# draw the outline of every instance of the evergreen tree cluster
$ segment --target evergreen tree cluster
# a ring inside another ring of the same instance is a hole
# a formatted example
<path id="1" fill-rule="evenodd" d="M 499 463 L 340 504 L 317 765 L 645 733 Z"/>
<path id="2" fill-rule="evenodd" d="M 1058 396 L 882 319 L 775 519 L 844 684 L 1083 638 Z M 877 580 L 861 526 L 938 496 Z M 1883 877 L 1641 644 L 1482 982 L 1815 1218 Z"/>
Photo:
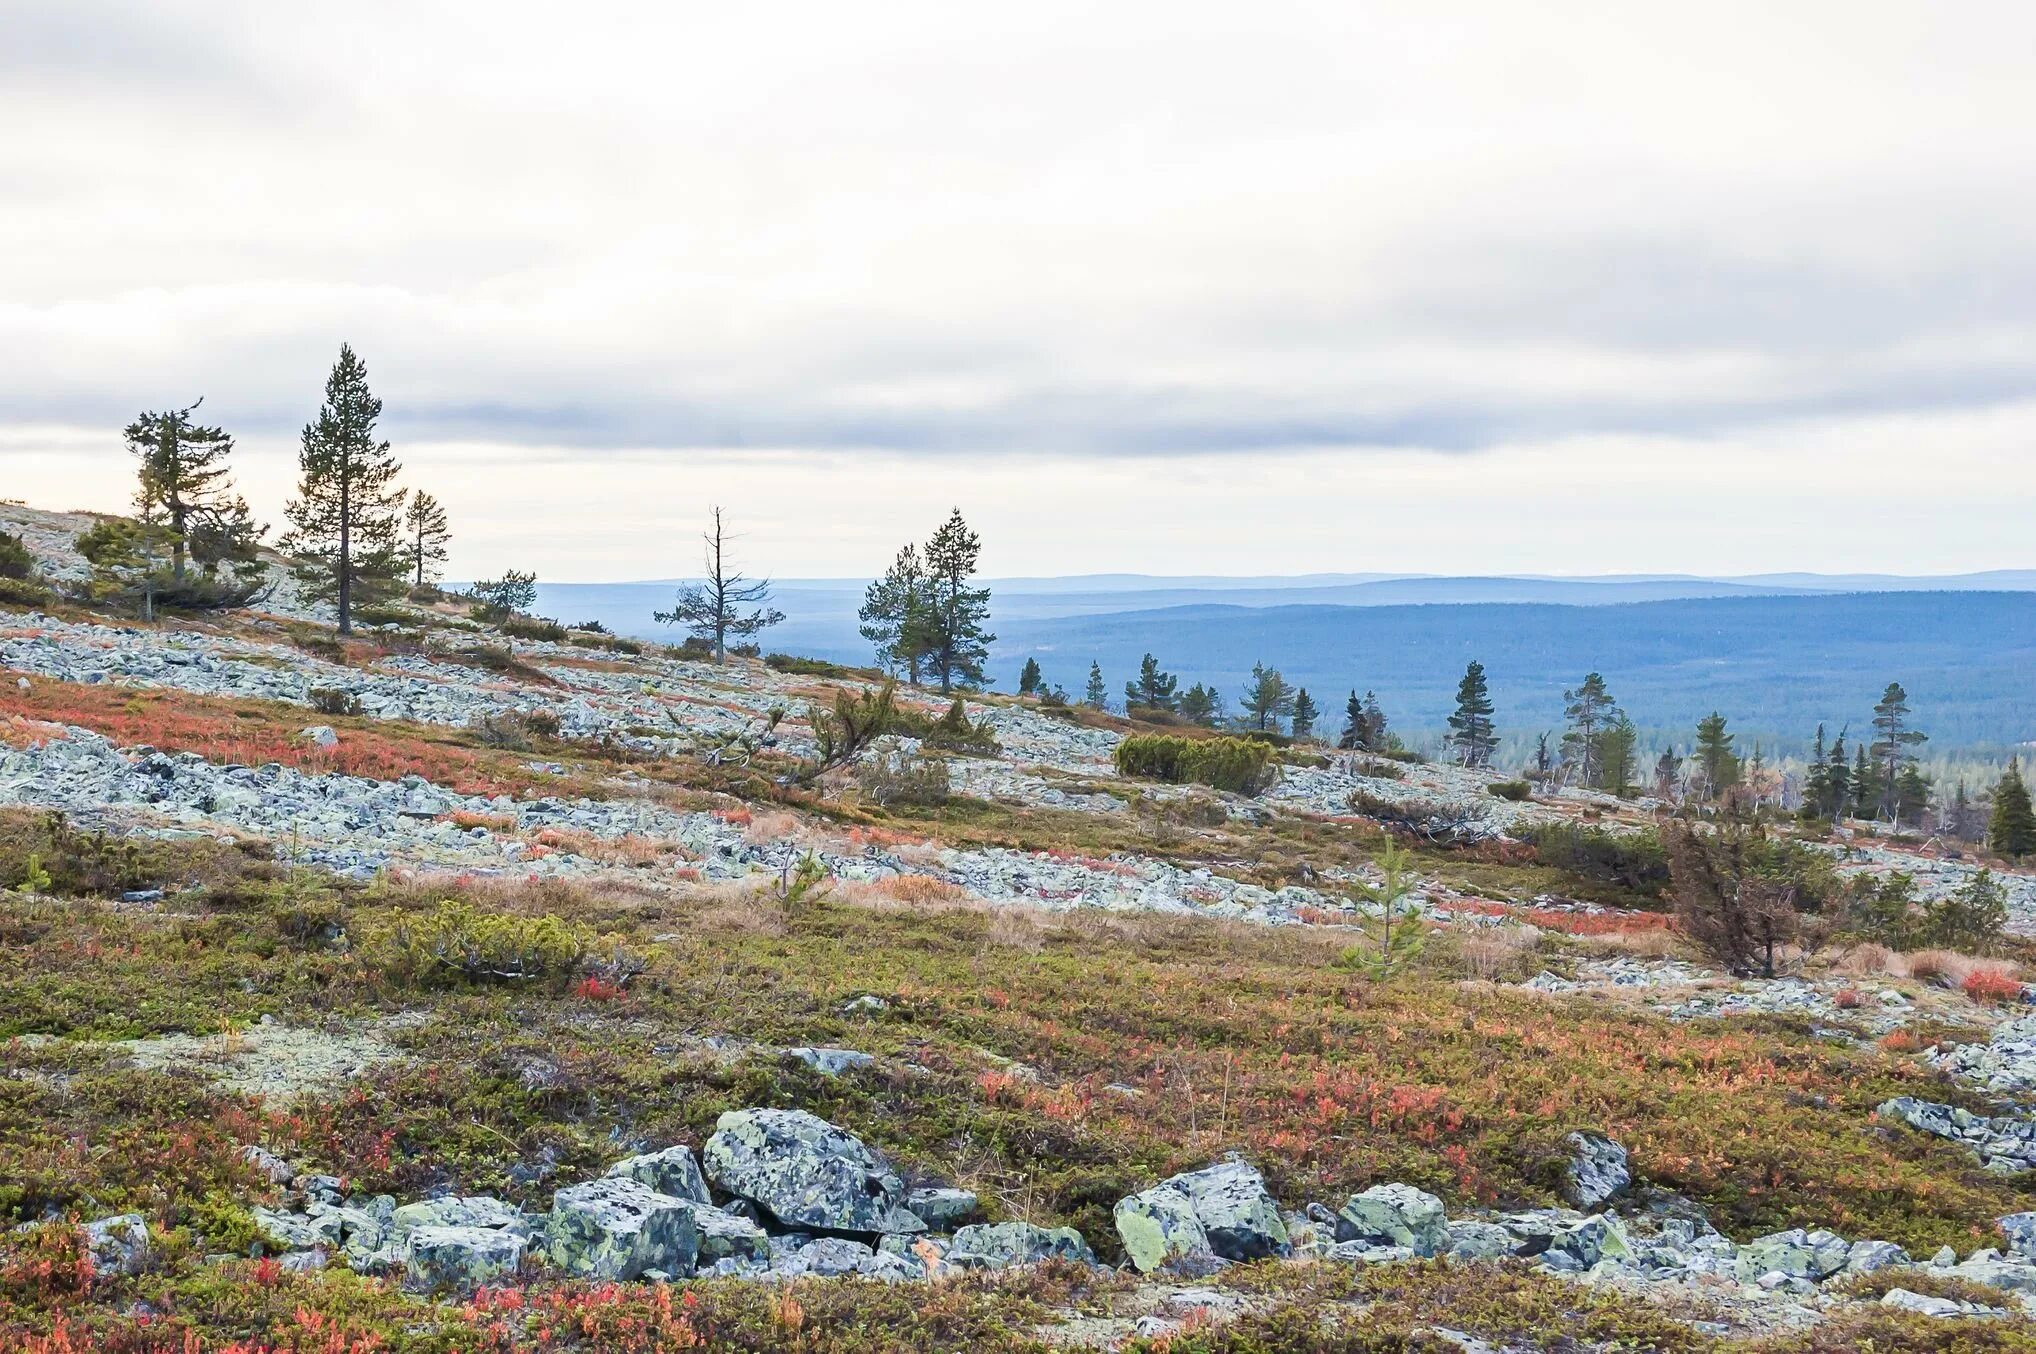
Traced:
<path id="1" fill-rule="evenodd" d="M 875 646 L 879 663 L 917 686 L 923 678 L 936 681 L 944 694 L 986 684 L 985 666 L 995 635 L 987 631 L 990 592 L 974 582 L 982 546 L 957 507 L 921 548 L 910 544 L 902 548 L 885 575 L 869 584 L 859 615 L 861 634 Z"/>

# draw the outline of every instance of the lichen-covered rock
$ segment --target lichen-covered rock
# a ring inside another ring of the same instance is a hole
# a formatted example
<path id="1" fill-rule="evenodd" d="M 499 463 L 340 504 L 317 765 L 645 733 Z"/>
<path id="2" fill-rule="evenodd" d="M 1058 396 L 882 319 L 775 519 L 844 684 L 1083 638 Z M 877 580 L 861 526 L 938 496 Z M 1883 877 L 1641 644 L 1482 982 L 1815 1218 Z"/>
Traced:
<path id="1" fill-rule="evenodd" d="M 956 1188 L 917 1188 L 907 1195 L 905 1207 L 934 1230 L 945 1231 L 951 1230 L 976 1213 L 979 1200 L 973 1192 Z"/>
<path id="2" fill-rule="evenodd" d="M 874 1261 L 876 1253 L 871 1246 L 851 1239 L 835 1237 L 825 1237 L 812 1240 L 786 1255 L 778 1257 L 772 1264 L 773 1272 L 790 1276 L 805 1275 L 832 1277 L 860 1273 Z"/>
<path id="3" fill-rule="evenodd" d="M 84 1231 L 87 1246 L 92 1256 L 95 1273 L 127 1276 L 138 1273 L 147 1260 L 151 1249 L 151 1236 L 146 1220 L 142 1215 L 129 1213 L 107 1217 L 86 1224 Z"/>
<path id="4" fill-rule="evenodd" d="M 1500 1224 L 1479 1220 L 1450 1221 L 1447 1225 L 1447 1242 L 1441 1252 L 1460 1259 L 1494 1259 L 1515 1254 L 1520 1244 L 1509 1230 Z"/>
<path id="5" fill-rule="evenodd" d="M 1128 1257 L 1139 1271 L 1146 1273 L 1161 1271 L 1194 1274 L 1206 1273 L 1216 1257 L 1188 1193 L 1168 1182 L 1119 1200 L 1113 1211 L 1114 1222 Z"/>
<path id="6" fill-rule="evenodd" d="M 406 1278 L 413 1287 L 433 1291 L 444 1289 L 464 1292 L 513 1277 L 520 1266 L 527 1243 L 526 1236 L 514 1231 L 494 1228 L 425 1226 L 411 1230 L 407 1237 Z"/>
<path id="7" fill-rule="evenodd" d="M 1276 1202 L 1267 1190 L 1261 1173 L 1240 1158 L 1233 1157 L 1202 1169 L 1177 1175 L 1164 1183 L 1186 1191 L 1196 1216 L 1207 1236 L 1209 1247 L 1219 1257 L 1235 1261 L 1248 1261 L 1290 1254 L 1290 1238 Z"/>
<path id="8" fill-rule="evenodd" d="M 1901 1246 L 1886 1241 L 1860 1240 L 1849 1246 L 1844 1272 L 1856 1274 L 1872 1273 L 1911 1263 L 1908 1254 Z"/>
<path id="9" fill-rule="evenodd" d="M 698 1236 L 698 1263 L 703 1266 L 727 1259 L 767 1263 L 771 1255 L 768 1234 L 754 1222 L 708 1205 L 687 1200 L 690 1204 Z"/>
<path id="10" fill-rule="evenodd" d="M 2025 1257 L 2036 1257 L 2036 1212 L 2023 1212 L 2004 1216 L 1997 1220 L 1997 1225 L 2008 1241 L 2010 1250 Z"/>
<path id="11" fill-rule="evenodd" d="M 1094 1256 L 1081 1234 L 1071 1227 L 1047 1229 L 1022 1221 L 965 1226 L 955 1233 L 945 1259 L 957 1268 L 998 1269 L 1056 1258 L 1094 1264 Z"/>
<path id="12" fill-rule="evenodd" d="M 1447 1246 L 1449 1240 L 1445 1207 L 1437 1197 L 1401 1182 L 1378 1185 L 1352 1196 L 1338 1213 L 1337 1236 L 1339 1241 L 1361 1241 L 1377 1246 L 1404 1246 L 1422 1256 L 1431 1256 Z"/>
<path id="13" fill-rule="evenodd" d="M 295 1251 L 316 1248 L 337 1248 L 342 1241 L 343 1223 L 336 1211 L 326 1210 L 315 1216 L 254 1206 L 249 1211 L 257 1231 L 266 1247 L 274 1251 Z"/>
<path id="14" fill-rule="evenodd" d="M 785 1226 L 871 1234 L 924 1231 L 924 1224 L 904 1208 L 905 1186 L 884 1160 L 856 1137 L 801 1110 L 753 1109 L 723 1113 L 702 1154 L 707 1176 L 722 1189 L 757 1203 Z"/>
<path id="15" fill-rule="evenodd" d="M 556 1191 L 548 1231 L 548 1253 L 553 1263 L 573 1274 L 615 1280 L 635 1279 L 654 1269 L 679 1278 L 693 1274 L 700 1246 L 693 1202 L 661 1194 L 638 1181 L 624 1177 L 605 1177 Z"/>
<path id="16" fill-rule="evenodd" d="M 1742 1282 L 1754 1282 L 1770 1272 L 1817 1282 L 1841 1271 L 1848 1264 L 1851 1248 L 1844 1238 L 1825 1230 L 1808 1231 L 1797 1228 L 1760 1237 L 1740 1247 L 1736 1271 Z"/>
<path id="17" fill-rule="evenodd" d="M 511 1231 L 528 1238 L 530 1231 L 530 1219 L 514 1204 L 489 1196 L 447 1196 L 408 1204 L 392 1209 L 388 1229 L 393 1236 L 400 1237 L 422 1227 L 455 1228 L 479 1228 Z"/>
<path id="18" fill-rule="evenodd" d="M 707 1204 L 713 1202 L 706 1181 L 691 1149 L 681 1144 L 657 1152 L 634 1156 L 618 1162 L 608 1168 L 606 1176 L 636 1179 L 657 1193 Z"/>
<path id="19" fill-rule="evenodd" d="M 1632 1184 L 1627 1149 L 1601 1133 L 1590 1130 L 1570 1133 L 1566 1141 L 1571 1153 L 1565 1175 L 1564 1193 L 1570 1204 L 1585 1210 L 1595 1209 L 1624 1192 Z"/>

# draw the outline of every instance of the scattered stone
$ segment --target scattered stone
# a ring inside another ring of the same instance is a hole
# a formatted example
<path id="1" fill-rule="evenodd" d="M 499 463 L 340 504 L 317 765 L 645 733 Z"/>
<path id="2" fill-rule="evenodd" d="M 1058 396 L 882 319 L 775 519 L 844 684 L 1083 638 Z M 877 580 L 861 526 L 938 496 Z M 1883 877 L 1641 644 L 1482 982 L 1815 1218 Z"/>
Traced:
<path id="1" fill-rule="evenodd" d="M 793 1047 L 783 1050 L 783 1056 L 790 1060 L 802 1063 L 827 1077 L 838 1077 L 848 1071 L 872 1065 L 877 1061 L 873 1055 L 855 1050 L 825 1047 Z"/>
<path id="2" fill-rule="evenodd" d="M 86 1224 L 84 1231 L 87 1248 L 91 1252 L 95 1273 L 128 1276 L 139 1273 L 151 1253 L 152 1239 L 146 1220 L 142 1215 L 130 1213 L 106 1217 Z"/>
<path id="3" fill-rule="evenodd" d="M 1078 1231 L 1070 1227 L 1047 1229 L 1023 1221 L 964 1226 L 955 1233 L 945 1258 L 950 1264 L 963 1269 L 999 1269 L 1059 1258 L 1089 1264 L 1095 1263 L 1094 1255 Z"/>
<path id="4" fill-rule="evenodd" d="M 1371 1245 L 1403 1246 L 1422 1256 L 1433 1255 L 1449 1244 L 1446 1215 L 1440 1199 L 1405 1183 L 1380 1184 L 1351 1197 L 1338 1214 L 1337 1237 L 1339 1241 L 1361 1241 Z"/>
<path id="5" fill-rule="evenodd" d="M 705 1179 L 691 1149 L 681 1144 L 657 1152 L 630 1157 L 611 1166 L 605 1174 L 610 1177 L 625 1177 L 637 1180 L 656 1192 L 704 1204 L 711 1203 L 711 1196 Z"/>
<path id="6" fill-rule="evenodd" d="M 444 1289 L 465 1292 L 513 1277 L 520 1266 L 528 1238 L 514 1231 L 493 1228 L 428 1226 L 412 1230 L 407 1239 L 406 1277 L 411 1286 L 430 1291 Z"/>
<path id="7" fill-rule="evenodd" d="M 320 748 L 330 748 L 338 745 L 339 738 L 335 730 L 329 726 L 311 726 L 300 731 L 300 737 Z"/>
<path id="8" fill-rule="evenodd" d="M 907 1194 L 905 1208 L 936 1231 L 951 1231 L 977 1212 L 980 1203 L 973 1192 L 961 1189 L 925 1187 L 912 1190 Z"/>
<path id="9" fill-rule="evenodd" d="M 1604 1134 L 1593 1131 L 1578 1131 L 1570 1134 L 1566 1141 L 1572 1152 L 1565 1178 L 1565 1196 L 1572 1205 L 1588 1210 L 1597 1208 L 1626 1191 L 1631 1182 L 1627 1150 Z"/>
<path id="10" fill-rule="evenodd" d="M 1742 1281 L 1753 1281 L 1771 1272 L 1812 1281 L 1821 1281 L 1846 1269 L 1852 1248 L 1843 1238 L 1824 1230 L 1808 1231 L 1796 1228 L 1761 1237 L 1741 1247 L 1737 1269 Z"/>

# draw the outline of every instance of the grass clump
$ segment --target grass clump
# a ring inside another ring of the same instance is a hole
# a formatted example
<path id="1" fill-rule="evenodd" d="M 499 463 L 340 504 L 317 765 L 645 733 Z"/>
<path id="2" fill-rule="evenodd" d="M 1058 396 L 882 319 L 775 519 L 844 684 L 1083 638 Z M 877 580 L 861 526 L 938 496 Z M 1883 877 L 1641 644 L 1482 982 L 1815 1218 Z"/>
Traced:
<path id="1" fill-rule="evenodd" d="M 1268 786 L 1277 772 L 1273 762 L 1275 750 L 1271 744 L 1255 738 L 1191 738 L 1161 734 L 1129 736 L 1120 742 L 1115 753 L 1115 765 L 1122 775 L 1180 784 L 1195 783 L 1243 794 L 1256 794 Z"/>

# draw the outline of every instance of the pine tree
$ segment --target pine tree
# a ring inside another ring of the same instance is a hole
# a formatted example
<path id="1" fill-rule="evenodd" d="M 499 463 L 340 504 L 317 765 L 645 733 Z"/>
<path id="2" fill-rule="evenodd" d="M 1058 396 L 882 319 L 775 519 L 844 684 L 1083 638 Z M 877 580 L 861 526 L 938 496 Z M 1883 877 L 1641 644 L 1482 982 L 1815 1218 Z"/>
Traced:
<path id="1" fill-rule="evenodd" d="M 1473 660 L 1468 665 L 1459 685 L 1455 710 L 1446 720 L 1450 731 L 1448 741 L 1457 760 L 1466 767 L 1487 766 L 1497 742 L 1493 721 L 1494 707 L 1489 695 L 1487 679 L 1481 662 Z"/>
<path id="2" fill-rule="evenodd" d="M 1363 704 L 1365 737 L 1364 747 L 1368 750 L 1378 752 L 1387 751 L 1392 744 L 1389 740 L 1387 718 L 1375 694 L 1367 689 Z"/>
<path id="3" fill-rule="evenodd" d="M 1177 708 L 1183 717 L 1196 724 L 1206 726 L 1214 726 L 1220 719 L 1224 700 L 1217 689 L 1198 682 L 1180 695 Z"/>
<path id="4" fill-rule="evenodd" d="M 1369 750 L 1367 735 L 1367 723 L 1363 704 L 1356 691 L 1352 688 L 1347 699 L 1345 724 L 1338 740 L 1338 748 L 1342 750 Z"/>
<path id="5" fill-rule="evenodd" d="M 1623 798 L 1635 793 L 1634 781 L 1639 769 L 1638 762 L 1637 731 L 1631 720 L 1621 713 L 1606 725 L 1600 739 L 1600 773 L 1596 788 Z"/>
<path id="6" fill-rule="evenodd" d="M 1904 766 L 1897 777 L 1894 799 L 1894 821 L 1901 826 L 1922 827 L 1926 819 L 1931 799 L 1931 783 L 1913 762 Z"/>
<path id="7" fill-rule="evenodd" d="M 419 491 L 412 495 L 403 518 L 405 538 L 404 552 L 409 561 L 413 577 L 413 587 L 421 589 L 436 578 L 437 569 L 448 557 L 449 528 L 445 510 L 432 495 Z"/>
<path id="8" fill-rule="evenodd" d="M 339 634 L 350 634 L 353 606 L 390 590 L 401 568 L 398 519 L 406 493 L 393 485 L 401 467 L 374 429 L 383 405 L 368 389 L 365 367 L 349 346 L 344 345 L 325 385 L 325 400 L 315 420 L 301 433 L 299 495 L 285 507 L 292 528 L 278 544 L 299 558 L 298 579 L 315 595 L 336 602 Z"/>
<path id="9" fill-rule="evenodd" d="M 1250 683 L 1244 688 L 1243 699 L 1244 716 L 1250 727 L 1260 731 L 1278 732 L 1282 721 L 1294 712 L 1296 694 L 1277 669 L 1255 662 Z"/>
<path id="10" fill-rule="evenodd" d="M 1727 731 L 1727 719 L 1714 710 L 1710 715 L 1700 720 L 1697 726 L 1694 755 L 1704 779 L 1706 797 L 1715 801 L 1740 781 L 1740 765 L 1733 748 L 1734 736 Z"/>
<path id="11" fill-rule="evenodd" d="M 1816 730 L 1813 751 L 1806 766 L 1802 794 L 1801 817 L 1819 816 L 1829 793 L 1828 749 L 1824 724 L 1819 723 Z"/>
<path id="12" fill-rule="evenodd" d="M 1848 813 L 1855 818 L 1869 818 L 1879 812 L 1880 793 L 1875 781 L 1866 746 L 1862 744 L 1855 747 L 1855 756 L 1850 776 Z"/>
<path id="13" fill-rule="evenodd" d="M 1877 780 L 1878 810 L 1882 816 L 1895 817 L 1898 812 L 1899 786 L 1902 770 L 1914 760 L 1911 749 L 1928 740 L 1926 735 L 1907 726 L 1909 710 L 1906 693 L 1898 682 L 1890 682 L 1874 708 L 1873 725 L 1878 735 L 1870 749 Z"/>
<path id="14" fill-rule="evenodd" d="M 1125 696 L 1127 711 L 1134 707 L 1171 712 L 1177 709 L 1177 677 L 1161 670 L 1154 655 L 1148 652 L 1142 658 L 1137 679 L 1125 685 Z"/>
<path id="15" fill-rule="evenodd" d="M 672 611 L 652 613 L 658 623 L 684 625 L 692 637 L 711 642 L 715 664 L 725 663 L 729 637 L 747 638 L 783 621 L 784 613 L 767 606 L 771 586 L 768 579 L 752 580 L 735 569 L 727 557 L 727 538 L 720 507 L 711 507 L 711 527 L 703 533 L 705 582 L 683 586 L 678 590 Z"/>
<path id="16" fill-rule="evenodd" d="M 1579 687 L 1563 692 L 1568 728 L 1563 737 L 1564 759 L 1579 784 L 1588 785 L 1597 784 L 1601 751 L 1599 741 L 1602 729 L 1614 713 L 1615 703 L 1601 674 L 1590 672 Z"/>
<path id="17" fill-rule="evenodd" d="M 1842 728 L 1831 746 L 1824 778 L 1825 797 L 1821 809 L 1823 816 L 1836 820 L 1845 816 L 1850 811 L 1854 784 L 1853 772 L 1846 755 L 1845 744 L 1846 730 Z"/>
<path id="18" fill-rule="evenodd" d="M 859 614 L 861 635 L 875 646 L 878 662 L 891 673 L 904 672 L 913 686 L 920 682 L 926 632 L 925 614 L 928 594 L 925 568 L 916 546 L 909 543 L 901 549 L 884 576 L 869 583 Z"/>
<path id="19" fill-rule="evenodd" d="M 1043 675 L 1035 657 L 1028 657 L 1021 670 L 1018 686 L 1019 695 L 1038 695 L 1044 688 Z"/>
<path id="20" fill-rule="evenodd" d="M 982 685 L 990 645 L 996 638 L 983 627 L 989 616 L 989 590 L 972 584 L 981 551 L 980 538 L 967 527 L 958 507 L 928 541 L 924 553 L 928 585 L 925 612 L 925 655 L 930 671 L 939 678 L 941 692 L 950 694 L 957 685 L 966 688 Z"/>
<path id="21" fill-rule="evenodd" d="M 1658 757 L 1654 769 L 1654 788 L 1656 796 L 1664 800 L 1671 800 L 1675 797 L 1680 769 L 1680 760 L 1673 748 L 1665 748 Z"/>
<path id="22" fill-rule="evenodd" d="M 1292 710 L 1291 735 L 1297 742 L 1312 738 L 1315 723 L 1321 712 L 1305 688 L 1300 688 L 1295 692 Z"/>
<path id="23" fill-rule="evenodd" d="M 2018 760 L 2013 759 L 1994 789 L 1987 833 L 1987 844 L 1990 849 L 2011 859 L 2018 860 L 2036 850 L 2036 808 L 2032 808 L 2030 792 L 2019 770 Z"/>
<path id="24" fill-rule="evenodd" d="M 185 581 L 187 555 L 195 554 L 202 565 L 251 562 L 262 529 L 253 523 L 245 501 L 233 492 L 228 459 L 234 448 L 234 438 L 219 427 L 194 424 L 190 418 L 203 400 L 183 409 L 143 413 L 123 431 L 130 450 L 140 462 L 134 503 L 141 521 L 160 523 L 167 528 L 173 584 Z"/>
<path id="25" fill-rule="evenodd" d="M 1100 711 L 1105 709 L 1107 704 L 1107 690 L 1099 663 L 1093 660 L 1085 691 L 1084 703 L 1091 708 Z"/>

